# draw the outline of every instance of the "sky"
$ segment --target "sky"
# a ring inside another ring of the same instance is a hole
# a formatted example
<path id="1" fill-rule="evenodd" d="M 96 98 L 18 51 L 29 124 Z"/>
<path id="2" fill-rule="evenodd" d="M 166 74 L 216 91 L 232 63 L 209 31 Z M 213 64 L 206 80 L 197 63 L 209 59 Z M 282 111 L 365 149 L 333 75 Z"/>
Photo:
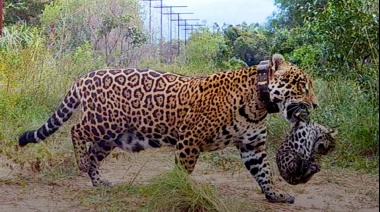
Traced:
<path id="1" fill-rule="evenodd" d="M 172 8 L 176 12 L 192 12 L 195 14 L 189 14 L 181 15 L 182 18 L 191 18 L 200 19 L 200 23 L 204 19 L 207 23 L 207 25 L 211 25 L 212 23 L 217 22 L 220 26 L 224 23 L 236 25 L 236 24 L 240 24 L 244 21 L 248 23 L 261 23 L 265 22 L 266 18 L 272 14 L 276 10 L 276 6 L 274 4 L 274 0 L 163 0 L 163 5 L 186 5 L 189 7 L 183 8 Z"/>

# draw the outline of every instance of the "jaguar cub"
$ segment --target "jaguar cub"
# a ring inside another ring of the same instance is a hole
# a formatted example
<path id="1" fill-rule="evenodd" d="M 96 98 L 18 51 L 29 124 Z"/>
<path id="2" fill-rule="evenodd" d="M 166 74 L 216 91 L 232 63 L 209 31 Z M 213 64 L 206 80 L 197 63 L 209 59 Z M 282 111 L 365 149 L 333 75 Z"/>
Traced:
<path id="1" fill-rule="evenodd" d="M 297 113 L 296 116 L 299 120 L 294 124 L 290 133 L 287 137 L 281 144 L 278 150 L 277 149 L 276 161 L 280 174 L 284 180 L 290 184 L 295 185 L 308 182 L 314 174 L 320 171 L 320 160 L 322 155 L 326 155 L 332 152 L 335 147 L 335 137 L 338 132 L 334 129 L 325 127 L 312 121 L 301 119 Z"/>

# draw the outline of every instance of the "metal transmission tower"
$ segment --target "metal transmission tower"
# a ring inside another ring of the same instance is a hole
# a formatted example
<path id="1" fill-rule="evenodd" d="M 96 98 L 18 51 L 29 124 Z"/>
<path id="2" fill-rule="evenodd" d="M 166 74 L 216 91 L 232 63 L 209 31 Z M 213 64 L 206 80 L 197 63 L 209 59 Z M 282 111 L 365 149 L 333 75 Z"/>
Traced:
<path id="1" fill-rule="evenodd" d="M 153 43 L 153 39 L 151 27 L 152 17 L 151 11 L 152 5 L 152 1 L 160 1 L 162 6 L 162 0 L 140 0 L 143 1 L 148 1 L 149 3 L 149 29 L 150 39 L 150 43 Z M 162 19 L 161 21 L 161 26 L 162 24 Z"/>

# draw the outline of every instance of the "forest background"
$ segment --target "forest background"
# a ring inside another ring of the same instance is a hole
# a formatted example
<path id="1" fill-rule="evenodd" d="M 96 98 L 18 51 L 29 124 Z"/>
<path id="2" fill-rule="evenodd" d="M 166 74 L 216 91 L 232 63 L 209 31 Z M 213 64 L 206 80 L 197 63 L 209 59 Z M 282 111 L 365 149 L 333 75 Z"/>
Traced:
<path id="1" fill-rule="evenodd" d="M 379 6 L 379 0 L 366 1 L 362 0 L 274 0 L 279 9 L 264 24 L 251 23 L 248 16 L 246 22 L 236 25 L 210 23 L 193 31 L 186 41 L 175 39 L 169 40 L 149 33 L 144 24 L 148 12 L 142 8 L 141 2 L 134 0 L 5 0 L 5 25 L 0 43 L 0 154 L 20 166 L 38 166 L 40 171 L 51 169 L 64 161 L 74 163 L 73 149 L 56 150 L 43 145 L 32 146 L 20 154 L 17 145 L 17 137 L 22 131 L 40 126 L 55 109 L 72 83 L 80 76 L 90 71 L 103 68 L 122 67 L 147 67 L 154 69 L 189 75 L 202 75 L 254 65 L 276 53 L 282 53 L 287 60 L 303 68 L 314 78 L 314 86 L 321 106 L 312 115 L 314 120 L 324 125 L 337 127 L 339 131 L 338 148 L 329 159 L 329 165 L 343 168 L 350 167 L 362 172 L 378 174 L 379 168 Z M 272 115 L 269 123 L 270 145 L 277 145 L 289 130 L 288 124 L 280 116 Z"/>

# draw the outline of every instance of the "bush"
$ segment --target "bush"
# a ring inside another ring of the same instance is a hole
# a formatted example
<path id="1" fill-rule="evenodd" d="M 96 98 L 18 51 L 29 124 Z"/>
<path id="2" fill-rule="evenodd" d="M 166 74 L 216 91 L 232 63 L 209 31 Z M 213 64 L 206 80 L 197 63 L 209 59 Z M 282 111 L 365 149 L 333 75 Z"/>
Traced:
<path id="1" fill-rule="evenodd" d="M 339 134 L 339 147 L 336 153 L 337 157 L 336 163 L 340 166 L 346 167 L 350 166 L 372 172 L 378 172 L 379 144 L 379 114 L 378 99 L 374 100 L 371 92 L 365 92 L 358 83 L 349 80 L 341 79 L 336 79 L 332 81 L 315 80 L 315 85 L 321 108 L 316 111 L 314 119 L 320 123 L 329 126 L 337 126 Z"/>
<path id="2" fill-rule="evenodd" d="M 42 27 L 47 37 L 49 47 L 53 49 L 58 57 L 66 54 L 71 53 L 85 42 L 89 42 L 97 55 L 102 56 L 104 63 L 108 66 L 130 66 L 137 63 L 142 52 L 138 48 L 146 42 L 147 38 L 142 31 L 142 23 L 138 2 L 134 0 L 101 1 L 101 0 L 92 1 L 88 0 L 57 0 L 46 6 L 41 19 Z"/>
<path id="3" fill-rule="evenodd" d="M 210 32 L 208 28 L 205 28 L 193 34 L 190 38 L 185 48 L 184 53 L 182 56 L 183 60 L 188 68 L 193 70 L 199 72 L 199 74 L 207 74 L 211 73 L 218 67 L 217 60 L 219 46 L 222 45 L 223 39 L 220 34 Z"/>

